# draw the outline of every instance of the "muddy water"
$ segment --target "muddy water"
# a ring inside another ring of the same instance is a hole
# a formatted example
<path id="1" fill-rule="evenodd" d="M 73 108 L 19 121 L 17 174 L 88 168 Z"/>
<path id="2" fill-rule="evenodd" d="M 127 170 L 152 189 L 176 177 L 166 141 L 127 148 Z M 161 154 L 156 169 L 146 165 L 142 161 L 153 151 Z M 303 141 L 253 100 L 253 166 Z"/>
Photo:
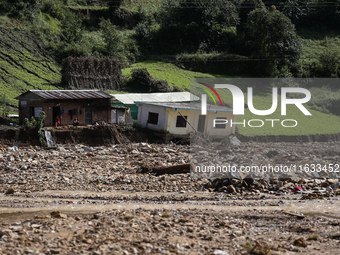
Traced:
<path id="1" fill-rule="evenodd" d="M 326 215 L 330 213 L 340 218 L 340 205 L 336 206 L 325 202 L 317 205 L 311 202 L 302 203 L 297 204 L 293 203 L 289 205 L 275 206 L 229 206 L 198 204 L 193 205 L 193 204 L 178 203 L 174 204 L 159 204 L 137 203 L 102 204 L 97 205 L 85 204 L 52 205 L 30 208 L 6 208 L 2 207 L 0 210 L 2 214 L 6 213 L 23 212 L 48 211 L 58 210 L 65 212 L 96 212 L 109 210 L 126 209 L 137 209 L 139 208 L 151 210 L 158 209 L 196 209 L 200 210 L 233 211 L 262 210 L 268 211 L 285 210 L 294 211 L 312 215 L 313 214 L 319 214 Z"/>
<path id="2" fill-rule="evenodd" d="M 160 209 L 190 209 L 224 211 L 245 211 L 252 210 L 275 211 L 286 211 L 297 212 L 313 216 L 320 217 L 318 216 L 340 219 L 340 203 L 337 201 L 323 200 L 295 200 L 298 198 L 284 198 L 280 199 L 282 203 L 274 206 L 253 205 L 254 200 L 232 200 L 232 202 L 236 202 L 241 205 L 228 205 L 231 201 L 225 200 L 220 205 L 214 205 L 214 201 L 195 201 L 195 197 L 201 197 L 211 198 L 213 194 L 204 192 L 184 193 L 134 192 L 123 191 L 105 192 L 77 191 L 73 192 L 67 191 L 50 191 L 30 193 L 28 198 L 25 194 L 17 194 L 13 196 L 0 195 L 0 218 L 17 217 L 27 215 L 45 215 L 52 211 L 60 211 L 69 214 L 86 214 L 96 212 L 101 212 L 109 210 L 136 209 L 140 208 L 149 210 Z M 128 198 L 136 197 L 145 198 L 159 196 L 174 196 L 172 195 L 183 196 L 190 196 L 190 200 L 185 202 L 169 201 L 165 201 L 157 204 L 151 201 L 147 201 L 139 202 Z M 277 202 L 278 199 L 269 199 L 264 200 L 267 202 Z M 91 197 L 90 201 L 87 197 Z M 71 200 L 70 204 L 68 200 Z"/>
<path id="3" fill-rule="evenodd" d="M 67 191 L 66 191 L 44 190 L 46 191 L 40 192 L 35 192 L 30 194 L 30 195 L 39 196 L 68 196 L 72 195 L 72 197 L 75 196 L 83 197 L 90 196 L 111 197 L 118 196 L 126 196 L 131 195 L 136 196 L 168 196 L 175 195 L 188 196 L 211 197 L 211 193 L 207 192 L 189 192 L 185 193 L 171 192 L 136 192 L 120 190 L 113 191 L 109 192 L 105 192 L 87 191 L 88 190 L 80 191 L 71 191 L 73 192 Z"/>

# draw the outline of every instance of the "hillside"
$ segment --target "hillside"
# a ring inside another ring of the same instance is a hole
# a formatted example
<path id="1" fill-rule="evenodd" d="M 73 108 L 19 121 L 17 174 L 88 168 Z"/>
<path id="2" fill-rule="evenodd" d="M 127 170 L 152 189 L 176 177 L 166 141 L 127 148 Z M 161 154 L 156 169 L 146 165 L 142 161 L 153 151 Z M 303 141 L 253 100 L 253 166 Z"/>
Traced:
<path id="1" fill-rule="evenodd" d="M 17 101 L 13 98 L 30 89 L 56 89 L 61 79 L 60 68 L 52 56 L 32 33 L 27 31 L 1 28 L 0 26 L 0 96 L 5 97 L 8 99 L 11 106 L 17 107 Z"/>
<path id="2" fill-rule="evenodd" d="M 111 1 L 71 1 L 39 0 L 31 2 L 27 0 L 11 2 L 4 0 L 0 2 L 0 115 L 6 102 L 10 112 L 17 113 L 17 101 L 13 98 L 30 89 L 62 89 L 61 78 L 61 61 L 69 56 L 104 58 L 120 58 L 124 67 L 122 72 L 128 82 L 132 69 L 146 69 L 154 79 L 166 80 L 171 88 L 176 87 L 189 91 L 192 80 L 198 78 L 255 77 L 340 77 L 340 30 L 322 18 L 324 13 L 329 13 L 329 9 L 313 9 L 304 19 L 304 26 L 278 5 L 279 10 L 269 7 L 270 1 L 263 1 L 267 7 L 262 7 L 261 12 L 253 6 L 243 6 L 247 1 L 240 1 L 239 5 L 217 6 L 219 11 L 205 15 L 202 7 L 212 7 L 210 2 L 188 1 L 192 8 L 178 8 L 162 0 L 149 0 L 142 3 L 133 1 L 119 1 L 119 7 Z M 340 102 L 340 86 L 311 87 L 312 99 L 308 106 L 314 118 L 300 117 L 299 127 L 292 134 L 290 129 L 275 128 L 275 132 L 269 128 L 260 130 L 239 127 L 240 132 L 247 135 L 258 134 L 286 134 L 296 135 L 301 134 L 338 133 L 340 124 L 340 111 L 338 106 Z M 272 38 L 272 33 L 261 27 L 262 22 L 250 19 L 250 12 L 252 8 L 265 20 L 275 16 L 282 27 L 275 29 L 279 34 Z M 265 110 L 271 106 L 271 96 L 267 91 L 256 94 L 254 103 Z M 231 96 L 221 91 L 224 102 L 232 104 Z M 256 117 L 247 112 L 244 119 L 248 120 Z M 186 1 L 171 0 L 172 3 L 185 4 Z M 340 12 L 336 11 L 331 14 L 335 20 Z M 127 93 L 123 90 L 107 92 L 114 93 Z M 290 41 L 289 45 L 284 45 L 280 41 Z M 315 17 L 319 17 L 318 24 L 314 24 Z M 247 28 L 252 24 L 258 24 L 252 29 Z M 292 115 L 300 113 L 292 109 Z M 268 33 L 265 42 L 263 33 Z M 282 117 L 274 113 L 273 118 Z M 224 15 L 224 11 L 228 11 L 229 15 Z M 258 30 L 258 34 L 254 34 L 253 30 Z M 288 35 L 283 31 L 291 31 Z"/>

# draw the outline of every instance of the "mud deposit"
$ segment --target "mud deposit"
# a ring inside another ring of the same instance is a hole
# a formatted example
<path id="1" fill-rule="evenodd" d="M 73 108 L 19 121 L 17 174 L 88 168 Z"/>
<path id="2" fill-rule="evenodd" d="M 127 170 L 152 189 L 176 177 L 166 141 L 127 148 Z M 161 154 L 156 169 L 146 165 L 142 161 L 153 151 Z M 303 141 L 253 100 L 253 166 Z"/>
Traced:
<path id="1" fill-rule="evenodd" d="M 172 166 L 189 163 L 189 146 L 140 143 L 95 147 L 84 145 L 60 145 L 53 149 L 46 150 L 31 146 L 12 148 L 3 145 L 0 149 L 0 254 L 301 254 L 338 254 L 340 246 L 340 206 L 338 192 L 338 179 L 312 178 L 259 179 L 246 186 L 241 180 L 233 179 L 227 186 L 217 187 L 209 179 L 194 180 L 187 174 L 167 174 L 158 176 L 144 173 L 143 169 Z M 321 162 L 339 162 L 339 143 L 275 144 L 247 143 L 227 149 L 230 157 L 235 157 L 239 165 L 245 160 L 261 161 L 266 160 L 285 160 L 292 162 L 311 159 Z M 303 192 L 291 193 L 292 188 L 298 185 L 303 188 Z"/>

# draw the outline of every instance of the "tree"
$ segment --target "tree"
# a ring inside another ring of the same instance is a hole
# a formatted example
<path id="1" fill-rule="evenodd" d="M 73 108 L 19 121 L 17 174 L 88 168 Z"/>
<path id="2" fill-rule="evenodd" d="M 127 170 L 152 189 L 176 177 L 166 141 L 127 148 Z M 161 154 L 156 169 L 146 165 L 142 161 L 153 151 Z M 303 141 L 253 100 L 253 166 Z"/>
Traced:
<path id="1" fill-rule="evenodd" d="M 301 43 L 295 31 L 295 27 L 290 20 L 282 13 L 277 10 L 273 5 L 269 10 L 264 7 L 256 9 L 249 13 L 246 24 L 246 38 L 247 42 L 246 45 L 249 46 L 250 54 L 257 59 L 263 59 L 265 64 L 265 68 L 269 68 L 265 74 L 270 76 L 276 67 L 279 70 L 294 62 L 298 61 L 301 53 Z"/>
<path id="2" fill-rule="evenodd" d="M 303 23 L 303 19 L 313 11 L 313 6 L 316 1 L 314 0 L 263 0 L 264 4 L 268 7 L 275 5 L 277 9 L 283 13 L 286 16 L 295 24 L 299 24 Z"/>
<path id="3" fill-rule="evenodd" d="M 121 49 L 122 44 L 121 43 L 121 39 L 119 33 L 116 29 L 116 27 L 112 24 L 110 20 L 108 20 L 102 19 L 99 25 L 103 34 L 104 40 L 106 44 L 106 48 L 109 55 L 113 57 L 117 57 L 119 52 L 123 49 Z"/>
<path id="4" fill-rule="evenodd" d="M 239 6 L 238 7 L 239 18 L 239 22 L 237 26 L 237 32 L 239 36 L 243 34 L 245 31 L 245 26 L 248 16 L 248 14 L 252 11 L 257 8 L 263 8 L 264 6 L 263 2 L 260 0 L 243 0 Z"/>
<path id="5" fill-rule="evenodd" d="M 8 4 L 12 5 L 10 9 L 11 9 L 11 13 L 10 15 L 25 21 L 31 21 L 35 19 L 39 14 L 41 10 L 42 6 L 42 1 L 40 0 L 13 0 Z"/>
<path id="6" fill-rule="evenodd" d="M 161 26 L 159 31 L 157 40 L 163 42 L 164 48 L 168 49 L 171 48 L 180 52 L 182 51 L 195 52 L 201 44 L 206 44 L 208 45 L 217 40 L 217 36 L 222 33 L 223 29 L 229 26 L 235 26 L 238 22 L 238 16 L 235 5 L 231 1 L 225 0 L 168 0 L 163 3 L 159 16 Z"/>
<path id="7" fill-rule="evenodd" d="M 78 42 L 82 41 L 83 37 L 83 31 L 82 22 L 81 18 L 77 15 L 69 11 L 68 16 L 68 17 L 62 20 L 62 30 L 63 40 L 67 43 L 71 43 Z"/>
<path id="8" fill-rule="evenodd" d="M 339 29 L 340 13 L 340 0 L 315 0 L 313 8 L 310 14 L 307 18 L 307 22 L 310 27 L 314 27 L 319 26 L 323 28 L 326 26 L 327 27 L 334 29 Z"/>
<path id="9" fill-rule="evenodd" d="M 9 113 L 10 109 L 9 105 L 10 101 L 9 100 L 5 94 L 1 94 L 0 97 L 0 108 L 2 109 L 2 113 L 4 117 L 5 116 Z"/>

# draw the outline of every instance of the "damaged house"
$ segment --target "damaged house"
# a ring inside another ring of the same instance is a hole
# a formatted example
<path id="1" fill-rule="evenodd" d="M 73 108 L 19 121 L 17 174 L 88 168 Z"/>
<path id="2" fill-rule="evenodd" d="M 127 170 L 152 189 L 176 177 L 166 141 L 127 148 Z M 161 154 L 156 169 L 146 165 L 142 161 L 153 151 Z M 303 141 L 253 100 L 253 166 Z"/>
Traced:
<path id="1" fill-rule="evenodd" d="M 207 105 L 207 115 L 201 115 L 201 107 L 200 103 L 164 103 L 142 102 L 136 102 L 139 108 L 138 117 L 138 124 L 142 127 L 168 134 L 174 138 L 186 135 L 192 131 L 198 131 L 205 134 L 214 139 L 222 139 L 231 134 L 235 134 L 235 125 L 229 124 L 232 122 L 236 123 L 236 117 L 233 113 L 232 108 L 223 106 Z"/>
<path id="2" fill-rule="evenodd" d="M 29 119 L 32 117 L 38 118 L 43 110 L 47 114 L 44 122 L 44 126 L 54 126 L 58 116 L 60 119 L 60 124 L 63 126 L 73 124 L 74 118 L 78 119 L 80 125 L 91 125 L 98 121 L 103 121 L 107 123 L 111 123 L 111 100 L 112 96 L 99 90 L 30 90 L 15 98 L 19 100 L 19 123 L 23 125 L 25 117 Z"/>
<path id="3" fill-rule="evenodd" d="M 184 102 L 188 102 L 197 101 L 201 99 L 194 95 L 189 92 L 169 92 L 165 93 L 139 93 L 117 94 L 111 94 L 112 98 L 112 106 L 122 106 L 130 108 L 131 115 L 133 119 L 137 120 L 138 116 L 138 105 L 134 102 L 150 102 L 167 103 Z"/>

